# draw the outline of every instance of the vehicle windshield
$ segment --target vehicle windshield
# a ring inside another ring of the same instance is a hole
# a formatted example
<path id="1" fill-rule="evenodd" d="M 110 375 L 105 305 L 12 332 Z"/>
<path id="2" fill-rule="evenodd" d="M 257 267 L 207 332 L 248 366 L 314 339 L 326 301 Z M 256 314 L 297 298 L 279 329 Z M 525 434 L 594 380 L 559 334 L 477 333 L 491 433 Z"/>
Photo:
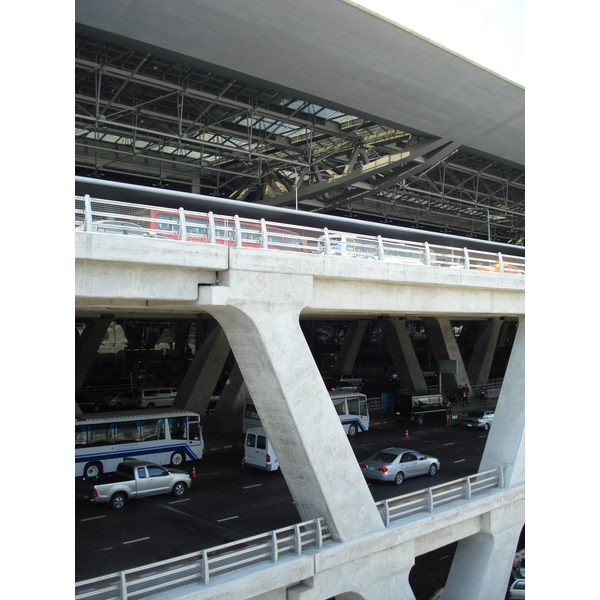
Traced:
<path id="1" fill-rule="evenodd" d="M 469 412 L 467 415 L 467 417 L 479 418 L 483 418 L 484 414 L 483 412 L 477 411 L 472 411 L 474 412 Z"/>

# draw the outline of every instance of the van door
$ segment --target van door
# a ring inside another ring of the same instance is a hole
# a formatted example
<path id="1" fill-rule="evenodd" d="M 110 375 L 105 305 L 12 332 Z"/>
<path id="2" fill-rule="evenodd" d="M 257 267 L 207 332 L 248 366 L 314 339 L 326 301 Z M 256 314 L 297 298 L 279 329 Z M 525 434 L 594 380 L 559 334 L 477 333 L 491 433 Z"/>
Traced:
<path id="1" fill-rule="evenodd" d="M 248 431 L 246 438 L 245 453 L 245 463 L 249 465 L 261 468 L 265 468 L 266 464 L 266 436 Z"/>

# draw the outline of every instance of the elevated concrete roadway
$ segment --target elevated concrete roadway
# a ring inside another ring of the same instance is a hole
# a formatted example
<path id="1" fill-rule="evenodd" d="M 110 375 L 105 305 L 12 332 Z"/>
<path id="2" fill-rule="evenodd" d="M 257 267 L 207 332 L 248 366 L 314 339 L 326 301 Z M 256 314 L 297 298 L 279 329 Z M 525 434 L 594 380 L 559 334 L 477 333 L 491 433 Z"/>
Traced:
<path id="1" fill-rule="evenodd" d="M 375 540 L 383 540 L 384 527 L 299 325 L 300 315 L 331 315 L 364 317 L 417 315 L 421 317 L 491 317 L 510 316 L 519 319 L 519 327 L 498 404 L 497 413 L 483 456 L 481 468 L 506 467 L 506 489 L 497 507 L 478 516 L 479 530 L 463 532 L 444 598 L 503 598 L 511 560 L 524 520 L 522 498 L 512 507 L 511 495 L 524 484 L 524 278 L 520 276 L 361 260 L 337 257 L 98 234 L 80 231 L 76 235 L 76 310 L 96 314 L 196 314 L 203 311 L 213 316 L 224 331 L 284 472 L 287 483 L 303 521 L 323 516 L 341 549 L 328 570 L 286 591 L 285 577 L 276 592 L 257 588 L 244 597 L 271 598 L 320 598 L 332 592 L 342 598 L 413 598 L 407 578 L 415 556 L 415 538 L 429 548 L 436 546 L 435 535 L 427 537 L 427 522 L 417 525 L 418 532 L 405 545 L 386 542 L 374 553 L 362 552 L 359 566 L 355 561 L 356 543 L 370 549 Z M 349 577 L 354 568 L 367 579 Z M 449 543 L 439 536 L 440 546 Z M 401 596 L 390 595 L 396 589 Z"/>

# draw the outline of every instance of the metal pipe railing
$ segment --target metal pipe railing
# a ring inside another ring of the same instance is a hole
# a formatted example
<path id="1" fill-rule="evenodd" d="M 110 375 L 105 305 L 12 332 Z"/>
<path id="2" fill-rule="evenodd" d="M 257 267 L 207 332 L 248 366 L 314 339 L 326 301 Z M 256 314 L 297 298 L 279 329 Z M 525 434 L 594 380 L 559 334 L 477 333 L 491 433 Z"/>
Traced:
<path id="1" fill-rule="evenodd" d="M 521 275 L 525 275 L 525 258 L 505 255 L 501 253 L 478 251 L 466 248 L 460 249 L 427 243 L 404 241 L 374 236 L 356 235 L 345 232 L 268 222 L 263 219 L 258 220 L 189 211 L 164 208 L 91 198 L 75 196 L 75 230 L 93 232 L 99 229 L 111 233 L 130 233 L 143 232 L 144 237 L 165 238 L 181 241 L 228 245 L 238 248 L 257 248 L 299 252 L 311 254 L 391 262 L 409 265 L 429 267 L 442 267 L 465 270 Z"/>

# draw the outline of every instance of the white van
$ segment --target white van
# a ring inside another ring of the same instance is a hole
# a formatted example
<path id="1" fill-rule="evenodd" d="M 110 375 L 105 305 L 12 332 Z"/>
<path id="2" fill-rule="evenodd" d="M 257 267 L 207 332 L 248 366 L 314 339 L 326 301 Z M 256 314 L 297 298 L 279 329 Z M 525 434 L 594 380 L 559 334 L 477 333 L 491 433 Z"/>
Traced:
<path id="1" fill-rule="evenodd" d="M 179 390 L 176 388 L 149 388 L 140 390 L 136 394 L 134 401 L 135 406 L 139 408 L 154 408 L 171 407 Z"/>
<path id="2" fill-rule="evenodd" d="M 268 471 L 275 471 L 279 468 L 279 464 L 272 447 L 263 428 L 249 428 L 246 433 L 245 442 L 245 453 L 242 465 Z"/>

